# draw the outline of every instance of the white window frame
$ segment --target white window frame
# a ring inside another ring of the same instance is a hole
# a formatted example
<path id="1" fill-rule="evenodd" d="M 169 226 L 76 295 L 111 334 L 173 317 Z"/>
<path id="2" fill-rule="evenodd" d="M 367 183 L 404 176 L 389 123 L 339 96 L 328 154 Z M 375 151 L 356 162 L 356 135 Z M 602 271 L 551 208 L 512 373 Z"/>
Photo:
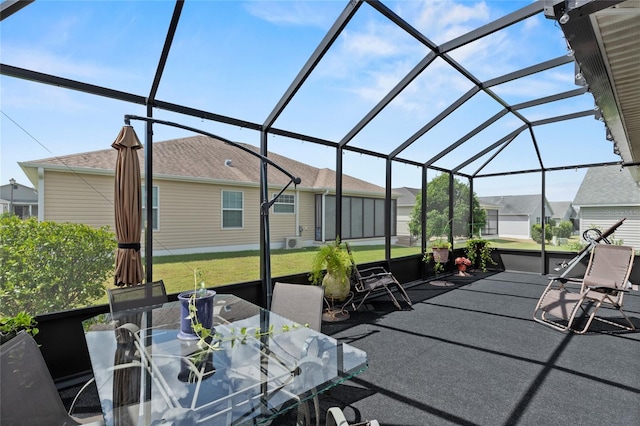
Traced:
<path id="1" fill-rule="evenodd" d="M 274 214 L 292 215 L 296 213 L 296 199 L 295 194 L 291 194 L 283 193 L 278 198 L 272 205 L 272 210 Z M 293 208 L 292 211 L 277 211 L 277 206 L 283 207 L 284 206 Z M 286 197 L 291 197 L 291 202 L 284 202 L 280 200 Z M 272 194 L 272 199 L 278 194 L 276 193 Z"/>
<path id="2" fill-rule="evenodd" d="M 160 202 L 159 200 L 160 196 L 159 191 L 159 186 L 155 185 L 152 185 L 152 192 L 156 193 L 155 201 L 156 200 L 154 207 L 152 205 L 152 209 L 155 213 L 156 220 L 155 227 L 152 223 L 152 231 L 158 231 L 160 227 L 159 224 L 160 220 L 159 213 L 159 206 Z M 146 188 L 143 182 L 141 193 L 142 199 L 141 198 L 142 212 L 142 222 L 143 232 L 146 227 Z"/>
<path id="3" fill-rule="evenodd" d="M 221 230 L 236 230 L 244 228 L 244 191 L 226 190 L 221 190 Z M 241 222 L 242 222 L 240 226 L 235 226 L 231 227 L 229 226 L 225 226 L 224 221 L 224 215 L 225 211 L 241 211 Z M 224 207 L 224 193 L 237 193 L 241 194 L 242 207 L 238 208 Z"/>

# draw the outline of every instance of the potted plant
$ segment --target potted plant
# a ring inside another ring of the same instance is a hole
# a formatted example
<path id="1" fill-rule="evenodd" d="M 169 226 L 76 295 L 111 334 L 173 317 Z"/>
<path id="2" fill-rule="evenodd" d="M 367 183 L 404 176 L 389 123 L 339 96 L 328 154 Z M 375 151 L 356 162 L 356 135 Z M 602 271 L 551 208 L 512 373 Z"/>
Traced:
<path id="1" fill-rule="evenodd" d="M 180 293 L 177 298 L 181 303 L 181 328 L 178 334 L 178 338 L 182 340 L 197 340 L 204 341 L 212 335 L 213 321 L 213 312 L 215 291 L 207 289 L 204 282 L 201 278 L 201 273 L 194 269 L 194 290 Z"/>
<path id="2" fill-rule="evenodd" d="M 24 311 L 22 311 L 11 317 L 2 315 L 0 318 L 0 343 L 5 343 L 17 335 L 21 331 L 25 331 L 33 336 L 37 335 L 39 331 L 37 327 L 37 321 L 31 315 Z"/>
<path id="3" fill-rule="evenodd" d="M 449 258 L 449 254 L 451 249 L 451 244 L 446 240 L 442 239 L 438 239 L 429 243 L 431 251 L 426 251 L 422 260 L 426 263 L 434 262 L 434 272 L 438 274 L 444 271 L 444 265 L 448 262 Z"/>
<path id="4" fill-rule="evenodd" d="M 480 238 L 470 238 L 466 243 L 465 252 L 467 256 L 474 268 L 486 273 L 488 264 L 496 265 L 496 262 L 492 259 L 491 254 L 493 248 L 488 240 Z"/>
<path id="5" fill-rule="evenodd" d="M 323 245 L 318 251 L 313 258 L 309 280 L 316 285 L 322 284 L 325 288 L 325 296 L 327 299 L 340 301 L 346 299 L 350 291 L 351 286 L 350 279 L 352 268 L 352 260 L 345 246 L 340 241 L 338 236 L 336 240 L 331 243 Z"/>
<path id="6" fill-rule="evenodd" d="M 468 276 L 471 274 L 466 273 L 466 271 L 467 267 L 471 266 L 472 263 L 468 258 L 464 257 L 457 257 L 455 260 L 455 265 L 457 266 L 458 270 L 458 276 Z"/>

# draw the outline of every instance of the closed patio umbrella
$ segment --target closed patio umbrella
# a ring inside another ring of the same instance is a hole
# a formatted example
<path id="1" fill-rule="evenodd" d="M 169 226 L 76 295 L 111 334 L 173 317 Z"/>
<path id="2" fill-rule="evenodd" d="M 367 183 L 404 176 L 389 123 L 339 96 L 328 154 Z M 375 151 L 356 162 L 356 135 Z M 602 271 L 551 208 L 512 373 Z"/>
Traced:
<path id="1" fill-rule="evenodd" d="M 115 215 L 115 228 L 118 245 L 116 256 L 114 282 L 116 286 L 130 286 L 142 284 L 143 272 L 140 251 L 140 242 L 142 223 L 141 194 L 141 183 L 140 168 L 137 150 L 143 148 L 133 128 L 125 125 L 111 146 L 118 151 L 115 174 L 114 211 Z"/>

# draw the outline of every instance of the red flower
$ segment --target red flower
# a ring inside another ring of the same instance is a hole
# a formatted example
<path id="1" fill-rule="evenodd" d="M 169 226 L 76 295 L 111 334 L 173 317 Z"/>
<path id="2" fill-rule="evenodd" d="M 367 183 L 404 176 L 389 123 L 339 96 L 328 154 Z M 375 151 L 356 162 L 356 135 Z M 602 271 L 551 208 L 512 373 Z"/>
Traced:
<path id="1" fill-rule="evenodd" d="M 469 266 L 471 265 L 471 261 L 465 257 L 459 257 L 455 259 L 455 264 L 458 265 L 464 265 Z"/>

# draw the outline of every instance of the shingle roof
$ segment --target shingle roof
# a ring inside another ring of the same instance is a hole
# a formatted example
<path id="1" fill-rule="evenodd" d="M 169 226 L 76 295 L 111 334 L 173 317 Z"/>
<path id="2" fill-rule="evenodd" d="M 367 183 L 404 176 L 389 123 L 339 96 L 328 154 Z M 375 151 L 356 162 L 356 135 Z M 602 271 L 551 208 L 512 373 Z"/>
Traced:
<path id="1" fill-rule="evenodd" d="M 260 183 L 260 160 L 249 153 L 221 141 L 204 136 L 196 136 L 170 140 L 154 143 L 153 158 L 154 176 L 197 178 L 244 183 Z M 116 159 L 116 149 L 107 149 L 76 154 L 19 163 L 24 167 L 52 166 L 113 172 Z M 275 153 L 269 153 L 267 157 L 294 175 L 301 178 L 302 183 L 297 187 L 322 190 L 335 188 L 336 172 L 326 168 L 320 169 Z M 347 175 L 343 175 L 343 191 L 353 193 L 385 193 L 384 188 Z M 288 177 L 269 165 L 268 176 L 270 184 L 286 184 Z M 144 175 L 143 150 L 138 150 L 142 172 Z M 259 149 L 252 145 L 239 143 L 245 147 L 259 153 Z M 231 166 L 225 165 L 225 160 L 231 160 Z"/>
<path id="2" fill-rule="evenodd" d="M 512 215 L 531 214 L 539 207 L 541 196 L 539 195 L 507 195 L 505 196 L 496 196 L 478 197 L 480 205 L 487 206 L 499 206 L 501 215 Z M 547 214 L 552 213 L 548 211 Z"/>
<path id="3" fill-rule="evenodd" d="M 572 208 L 572 203 L 569 201 L 559 201 L 555 202 L 549 202 L 550 207 L 552 208 L 554 217 L 564 217 L 567 212 Z"/>
<path id="4" fill-rule="evenodd" d="M 402 187 L 398 188 L 395 188 L 391 191 L 398 196 L 398 202 L 397 200 L 398 205 L 415 205 L 415 201 L 418 194 L 422 191 L 417 188 Z"/>
<path id="5" fill-rule="evenodd" d="M 630 171 L 624 167 L 621 171 L 619 167 L 598 167 L 596 168 L 589 168 L 578 190 L 573 203 L 578 206 L 599 205 L 640 205 L 640 188 L 633 178 Z"/>

